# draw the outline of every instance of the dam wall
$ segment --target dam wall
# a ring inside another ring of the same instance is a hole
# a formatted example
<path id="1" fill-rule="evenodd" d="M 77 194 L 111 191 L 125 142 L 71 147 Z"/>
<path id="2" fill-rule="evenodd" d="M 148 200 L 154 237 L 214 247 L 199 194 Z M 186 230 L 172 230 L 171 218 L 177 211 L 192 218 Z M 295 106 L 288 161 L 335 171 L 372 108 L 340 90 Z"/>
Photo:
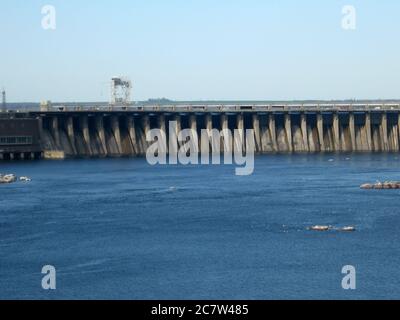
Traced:
<path id="1" fill-rule="evenodd" d="M 150 110 L 92 111 L 61 111 L 35 112 L 31 114 L 40 119 L 41 143 L 44 152 L 50 155 L 54 151 L 58 158 L 61 152 L 66 157 L 136 157 L 144 156 L 149 145 L 146 139 L 146 133 L 152 129 L 163 129 L 168 140 L 170 121 L 176 121 L 177 126 L 176 131 L 191 129 L 201 137 L 201 130 L 241 129 L 243 138 L 245 138 L 245 129 L 254 129 L 255 147 L 257 154 L 285 153 L 320 153 L 343 152 L 399 152 L 400 142 L 400 110 L 392 109 L 386 110 L 378 109 L 374 110 L 354 109 L 348 110 L 303 108 L 296 110 L 240 106 L 232 110 L 210 110 L 190 107 L 177 110 L 165 110 L 155 107 Z M 211 152 L 216 153 L 233 150 L 235 146 L 242 145 L 240 140 L 225 141 L 222 137 L 221 142 L 210 145 Z M 165 152 L 169 152 L 167 144 Z M 203 144 L 199 143 L 199 150 Z"/>

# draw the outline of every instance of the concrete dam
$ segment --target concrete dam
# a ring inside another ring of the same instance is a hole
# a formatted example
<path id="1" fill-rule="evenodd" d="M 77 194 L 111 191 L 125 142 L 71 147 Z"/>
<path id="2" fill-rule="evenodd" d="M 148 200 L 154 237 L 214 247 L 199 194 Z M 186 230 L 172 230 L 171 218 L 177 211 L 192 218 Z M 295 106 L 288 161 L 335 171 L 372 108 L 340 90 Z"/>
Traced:
<path id="1" fill-rule="evenodd" d="M 146 141 L 146 133 L 152 129 L 161 129 L 168 135 L 170 121 L 176 121 L 178 130 L 191 129 L 197 132 L 200 138 L 202 129 L 214 130 L 233 129 L 245 130 L 254 129 L 255 151 L 259 154 L 282 153 L 350 152 L 399 152 L 400 138 L 400 109 L 399 105 L 361 106 L 314 105 L 306 106 L 270 106 L 169 106 L 110 108 L 92 108 L 84 110 L 77 108 L 42 111 L 33 111 L 17 114 L 3 113 L 0 122 L 0 159 L 20 159 L 38 157 L 38 144 L 40 151 L 39 157 L 51 158 L 78 157 L 125 157 L 144 156 L 150 143 Z M 32 133 L 21 133 L 5 128 L 4 123 L 9 124 L 14 121 L 29 121 Z M 228 145 L 223 138 L 216 151 L 216 144 L 209 144 L 210 152 L 223 152 L 225 147 L 233 151 L 233 145 Z M 39 140 L 30 155 L 26 145 L 38 134 Z M 23 149 L 14 138 L 25 136 Z M 32 129 L 32 121 L 37 121 L 37 131 Z M 231 140 L 232 144 L 239 143 Z"/>

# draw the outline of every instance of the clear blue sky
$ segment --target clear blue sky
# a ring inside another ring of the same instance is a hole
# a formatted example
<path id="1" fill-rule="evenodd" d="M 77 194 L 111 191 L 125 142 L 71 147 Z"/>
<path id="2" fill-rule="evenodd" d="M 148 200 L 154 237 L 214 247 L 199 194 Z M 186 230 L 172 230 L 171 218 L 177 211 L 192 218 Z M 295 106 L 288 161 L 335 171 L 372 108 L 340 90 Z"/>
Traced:
<path id="1" fill-rule="evenodd" d="M 5 86 L 10 101 L 39 101 L 45 99 L 56 101 L 88 101 L 109 99 L 108 80 L 115 75 L 128 75 L 134 82 L 134 98 L 138 100 L 161 97 L 182 100 L 215 99 L 245 99 L 256 100 L 295 99 L 400 98 L 400 2 L 396 0 L 364 0 L 360 1 L 318 0 L 192 0 L 108 0 L 62 0 L 2 0 L 0 12 L 1 49 L 0 54 L 0 86 Z M 41 27 L 41 7 L 47 4 L 54 5 L 57 11 L 57 30 L 45 32 Z M 346 4 L 354 5 L 357 11 L 357 28 L 353 32 L 341 29 L 342 7 Z"/>

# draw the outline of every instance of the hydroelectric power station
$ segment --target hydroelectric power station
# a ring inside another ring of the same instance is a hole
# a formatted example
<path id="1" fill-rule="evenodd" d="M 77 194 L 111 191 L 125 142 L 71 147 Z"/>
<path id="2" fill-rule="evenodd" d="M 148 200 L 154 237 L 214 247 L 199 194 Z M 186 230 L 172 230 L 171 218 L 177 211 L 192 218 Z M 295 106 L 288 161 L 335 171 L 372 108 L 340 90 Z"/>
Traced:
<path id="1" fill-rule="evenodd" d="M 216 130 L 231 129 L 254 129 L 256 152 L 260 154 L 279 153 L 356 152 L 400 152 L 400 104 L 294 104 L 274 105 L 177 105 L 133 106 L 77 107 L 43 107 L 39 110 L 12 112 L 0 112 L 0 160 L 17 159 L 85 157 L 114 157 L 145 156 L 148 145 L 145 134 L 152 129 L 162 129 L 168 134 L 170 121 L 176 121 L 178 129 L 191 129 L 197 131 L 200 138 L 200 129 Z M 232 147 L 221 141 L 219 150 L 212 150 L 213 146 L 210 146 L 212 152 L 220 152 Z"/>

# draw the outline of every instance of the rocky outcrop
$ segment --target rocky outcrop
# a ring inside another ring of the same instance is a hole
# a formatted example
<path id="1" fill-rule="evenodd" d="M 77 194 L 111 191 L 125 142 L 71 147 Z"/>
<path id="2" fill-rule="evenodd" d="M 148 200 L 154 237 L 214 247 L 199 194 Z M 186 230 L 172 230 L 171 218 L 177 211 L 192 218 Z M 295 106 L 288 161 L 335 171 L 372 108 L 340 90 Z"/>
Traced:
<path id="1" fill-rule="evenodd" d="M 15 175 L 11 174 L 1 175 L 0 173 L 0 184 L 7 184 L 12 183 L 17 181 L 17 177 Z"/>
<path id="2" fill-rule="evenodd" d="M 379 190 L 398 189 L 400 189 L 400 182 L 391 181 L 387 181 L 385 182 L 378 182 L 374 184 L 364 184 L 360 186 L 361 189 L 368 190 L 374 189 Z"/>

